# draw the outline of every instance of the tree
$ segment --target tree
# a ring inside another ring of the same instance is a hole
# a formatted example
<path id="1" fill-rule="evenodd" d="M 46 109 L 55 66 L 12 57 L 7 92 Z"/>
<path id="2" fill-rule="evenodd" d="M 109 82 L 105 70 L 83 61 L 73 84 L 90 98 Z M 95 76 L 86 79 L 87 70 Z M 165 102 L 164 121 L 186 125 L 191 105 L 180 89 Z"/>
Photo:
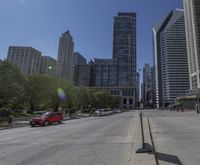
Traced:
<path id="1" fill-rule="evenodd" d="M 27 77 L 26 90 L 26 101 L 28 105 L 29 109 L 30 107 L 30 112 L 32 113 L 37 109 L 39 109 L 45 106 L 47 102 L 48 94 L 49 81 L 48 77 L 44 76 L 35 76 L 32 75 Z"/>
<path id="2" fill-rule="evenodd" d="M 98 108 L 103 107 L 101 108 L 106 108 L 110 106 L 110 104 L 109 104 L 111 96 L 108 92 L 104 91 L 97 91 L 96 93 L 95 91 L 96 103 L 96 104 Z"/>
<path id="3" fill-rule="evenodd" d="M 110 100 L 109 105 L 112 109 L 117 108 L 120 106 L 121 97 L 119 96 L 112 96 Z"/>
<path id="4" fill-rule="evenodd" d="M 7 106 L 5 107 L 16 108 L 20 103 L 22 106 L 23 101 L 24 93 L 25 78 L 24 77 L 20 72 L 18 68 L 12 64 L 6 61 L 0 61 L 0 107 Z"/>

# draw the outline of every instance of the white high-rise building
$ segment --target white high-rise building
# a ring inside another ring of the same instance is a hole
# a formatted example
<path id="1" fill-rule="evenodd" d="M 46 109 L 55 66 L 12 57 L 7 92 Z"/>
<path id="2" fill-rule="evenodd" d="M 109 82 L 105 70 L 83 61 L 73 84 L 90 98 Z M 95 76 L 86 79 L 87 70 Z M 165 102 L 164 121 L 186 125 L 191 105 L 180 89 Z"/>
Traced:
<path id="1" fill-rule="evenodd" d="M 185 18 L 186 36 L 187 44 L 188 62 L 189 68 L 190 88 L 190 90 L 195 90 L 198 88 L 200 88 L 200 1 L 198 0 L 183 0 L 184 4 Z"/>
<path id="2" fill-rule="evenodd" d="M 155 25 L 153 26 L 154 48 L 154 59 L 155 91 L 156 105 L 159 109 L 159 107 L 165 107 L 170 104 L 174 104 L 176 97 L 185 95 L 189 87 L 189 82 L 188 63 L 186 43 L 185 29 L 184 18 L 184 14 L 183 10 L 175 9 L 177 10 L 173 10 L 165 17 Z"/>

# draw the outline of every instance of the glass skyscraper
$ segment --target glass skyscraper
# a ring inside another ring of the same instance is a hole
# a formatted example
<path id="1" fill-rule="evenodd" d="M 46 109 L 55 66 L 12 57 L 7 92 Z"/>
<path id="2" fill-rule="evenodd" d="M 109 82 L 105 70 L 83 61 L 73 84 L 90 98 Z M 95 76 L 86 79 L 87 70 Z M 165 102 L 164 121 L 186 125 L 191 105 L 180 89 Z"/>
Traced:
<path id="1" fill-rule="evenodd" d="M 117 14 L 119 15 L 114 17 L 114 22 L 113 43 L 113 59 L 117 59 L 118 61 L 119 66 L 118 71 L 119 69 L 117 80 L 118 78 L 118 86 L 131 87 L 136 88 L 136 13 L 119 13 Z"/>

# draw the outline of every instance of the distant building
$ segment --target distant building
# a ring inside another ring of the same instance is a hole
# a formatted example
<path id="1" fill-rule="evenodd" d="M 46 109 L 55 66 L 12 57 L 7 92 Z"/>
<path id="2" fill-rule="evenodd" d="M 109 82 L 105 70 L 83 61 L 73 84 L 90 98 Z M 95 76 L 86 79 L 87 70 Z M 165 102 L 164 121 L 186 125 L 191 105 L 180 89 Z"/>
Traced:
<path id="1" fill-rule="evenodd" d="M 187 46 L 187 50 L 189 65 L 189 74 L 190 86 L 190 90 L 196 91 L 197 88 L 200 88 L 200 1 L 198 0 L 183 0 L 185 14 L 185 18 L 186 36 Z"/>
<path id="2" fill-rule="evenodd" d="M 31 47 L 17 46 L 10 46 L 8 50 L 7 59 L 9 61 L 16 65 L 20 69 L 21 73 L 26 74 L 40 74 L 40 70 L 41 56 L 41 52 Z"/>
<path id="3" fill-rule="evenodd" d="M 122 104 L 123 108 L 127 108 L 130 109 L 135 108 L 136 104 L 136 92 L 137 88 L 136 79 L 137 75 L 136 66 L 136 13 L 132 12 L 127 12 L 125 13 L 118 13 L 118 15 L 114 17 L 114 21 L 113 40 L 113 59 L 119 60 L 118 61 L 117 86 L 120 88 L 122 95 Z"/>
<path id="4" fill-rule="evenodd" d="M 117 14 L 119 15 L 114 17 L 114 22 L 113 43 L 113 59 L 117 59 L 119 64 L 118 81 L 118 86 L 125 87 L 131 87 L 135 89 L 136 87 L 136 36 L 136 13 L 119 13 Z"/>
<path id="5" fill-rule="evenodd" d="M 118 83 L 117 82 L 118 65 L 118 61 L 115 59 L 94 59 L 94 69 L 93 67 L 94 72 L 93 76 L 95 76 L 95 81 L 93 85 L 95 87 L 116 87 Z"/>
<path id="6" fill-rule="evenodd" d="M 75 76 L 75 80 L 76 84 L 88 86 L 88 81 L 89 75 L 91 75 L 90 84 L 90 88 L 97 90 L 105 90 L 114 96 L 121 96 L 121 108 L 130 109 L 135 108 L 136 103 L 138 100 L 138 86 L 136 83 L 136 79 L 137 75 L 136 70 L 136 13 L 118 13 L 118 15 L 114 17 L 113 43 L 113 55 L 112 59 L 95 59 L 90 66 L 91 70 L 89 71 L 89 65 L 77 65 L 75 71 L 78 76 Z M 137 95 L 137 100 L 136 99 L 136 93 Z"/>
<path id="7" fill-rule="evenodd" d="M 73 39 L 69 31 L 63 33 L 59 40 L 58 57 L 57 56 L 58 66 L 58 77 L 61 78 L 72 81 L 73 79 L 73 56 L 74 44 Z"/>
<path id="8" fill-rule="evenodd" d="M 144 102 L 144 86 L 142 82 L 141 85 L 141 102 Z"/>
<path id="9" fill-rule="evenodd" d="M 154 46 L 154 54 L 155 82 L 156 94 L 155 92 L 156 99 L 156 103 L 157 107 L 165 107 L 170 104 L 174 104 L 176 97 L 185 95 L 186 91 L 189 87 L 188 63 L 185 32 L 184 15 L 183 11 L 178 9 L 172 11 L 165 17 L 159 22 L 153 26 Z"/>
<path id="10" fill-rule="evenodd" d="M 74 52 L 73 55 L 73 65 L 82 65 L 87 64 L 87 61 L 85 57 L 83 56 L 78 52 Z"/>
<path id="11" fill-rule="evenodd" d="M 140 76 L 139 72 L 137 72 L 136 85 L 136 103 L 139 107 L 140 97 Z"/>
<path id="12" fill-rule="evenodd" d="M 145 64 L 143 70 L 143 101 L 144 105 L 152 105 L 153 101 L 153 68 L 149 65 L 151 64 Z"/>
<path id="13" fill-rule="evenodd" d="M 79 86 L 87 87 L 91 87 L 92 75 L 92 65 L 90 62 L 89 64 L 75 65 L 74 68 L 74 85 Z"/>
<path id="14" fill-rule="evenodd" d="M 57 75 L 57 62 L 54 58 L 47 56 L 42 56 L 41 58 L 40 73 L 40 74 L 44 75 L 53 76 L 51 77 L 56 77 Z"/>
<path id="15" fill-rule="evenodd" d="M 74 85 L 83 86 L 88 86 L 86 87 L 90 86 L 90 80 L 88 80 L 89 77 L 89 79 L 91 78 L 90 73 L 90 71 L 86 69 L 90 69 L 90 67 L 87 63 L 87 60 L 78 52 L 74 52 L 73 55 L 73 81 Z M 86 73 L 90 74 L 85 77 L 81 77 L 86 74 Z"/>

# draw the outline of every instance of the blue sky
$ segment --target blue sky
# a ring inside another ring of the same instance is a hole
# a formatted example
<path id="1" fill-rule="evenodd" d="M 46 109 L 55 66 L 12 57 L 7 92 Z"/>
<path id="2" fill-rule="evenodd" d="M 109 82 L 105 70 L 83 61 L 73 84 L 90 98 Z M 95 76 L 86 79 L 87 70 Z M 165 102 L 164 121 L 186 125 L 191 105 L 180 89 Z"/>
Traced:
<path id="1" fill-rule="evenodd" d="M 0 0 L 0 58 L 5 59 L 7 55 L 8 46 L 12 45 L 27 46 L 31 46 L 41 51 L 43 55 L 47 55 L 56 58 L 58 49 L 58 40 L 62 33 L 68 30 L 71 32 L 75 43 L 75 51 L 78 51 L 88 59 L 97 58 L 110 58 L 112 54 L 113 18 L 119 12 L 137 12 L 137 64 L 138 69 L 143 67 L 144 63 L 152 63 L 153 52 L 152 33 L 152 26 L 156 23 L 172 9 L 178 8 L 182 8 L 182 0 Z"/>

